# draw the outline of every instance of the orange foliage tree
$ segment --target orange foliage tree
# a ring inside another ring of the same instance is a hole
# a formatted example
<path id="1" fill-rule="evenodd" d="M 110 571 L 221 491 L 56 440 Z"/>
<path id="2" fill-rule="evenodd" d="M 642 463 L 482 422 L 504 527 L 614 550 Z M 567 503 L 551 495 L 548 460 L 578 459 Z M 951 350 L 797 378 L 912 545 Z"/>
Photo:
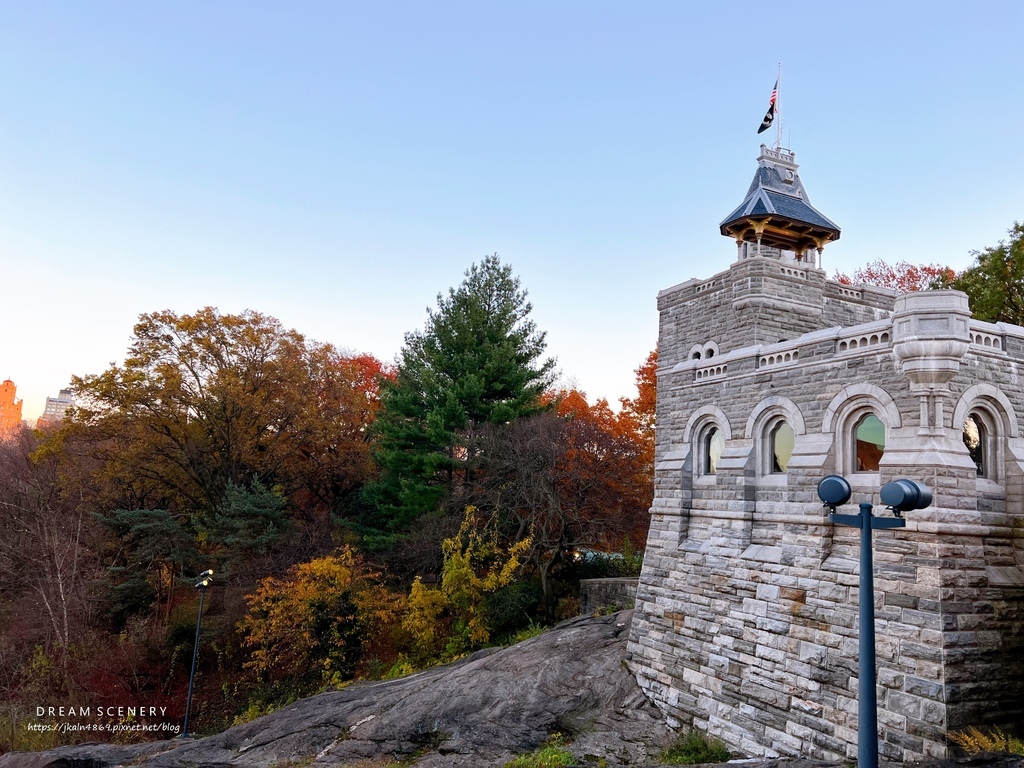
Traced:
<path id="1" fill-rule="evenodd" d="M 620 420 L 622 429 L 631 431 L 635 439 L 642 449 L 643 477 L 643 487 L 647 488 L 651 494 L 649 501 L 653 501 L 653 490 L 655 447 L 655 428 L 658 349 L 653 349 L 645 361 L 635 372 L 636 376 L 637 396 L 633 398 L 620 398 L 621 407 Z M 641 537 L 633 539 L 634 543 L 645 542 L 649 519 L 645 515 L 635 533 Z"/>
<path id="2" fill-rule="evenodd" d="M 837 272 L 833 278 L 841 283 L 849 285 L 864 284 L 887 288 L 903 293 L 945 287 L 951 284 L 957 274 L 952 268 L 936 264 L 916 265 L 903 261 L 894 264 L 890 264 L 881 260 L 876 260 L 854 271 L 852 276 Z"/>
<path id="3" fill-rule="evenodd" d="M 585 394 L 575 389 L 547 393 L 548 411 L 501 425 L 486 425 L 476 433 L 474 446 L 477 454 L 487 458 L 470 493 L 462 498 L 483 509 L 493 510 L 503 518 L 511 541 L 531 540 L 525 559 L 539 576 L 545 599 L 550 605 L 553 573 L 578 548 L 614 550 L 622 547 L 627 535 L 633 543 L 645 541 L 653 487 L 652 477 L 653 445 L 640 401 L 616 414 L 603 399 L 589 405 Z"/>

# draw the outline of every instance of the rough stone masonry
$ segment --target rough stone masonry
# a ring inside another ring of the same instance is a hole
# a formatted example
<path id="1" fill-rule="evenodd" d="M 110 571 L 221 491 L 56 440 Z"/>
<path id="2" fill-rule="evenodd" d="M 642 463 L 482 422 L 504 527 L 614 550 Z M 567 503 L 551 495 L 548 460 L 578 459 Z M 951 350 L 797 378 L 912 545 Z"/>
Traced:
<path id="1" fill-rule="evenodd" d="M 837 238 L 840 230 L 809 205 L 792 153 L 763 147 L 756 176 L 743 205 L 720 226 L 737 241 L 737 259 L 728 269 L 705 280 L 690 280 L 658 294 L 660 318 L 655 500 L 627 656 L 640 685 L 671 720 L 707 731 L 745 754 L 802 756 L 830 760 L 856 758 L 859 531 L 831 525 L 815 493 L 819 479 L 835 472 L 853 485 L 852 514 L 861 500 L 877 504 L 880 485 L 904 477 L 923 482 L 935 491 L 931 507 L 909 514 L 906 528 L 874 533 L 880 749 L 884 758 L 907 761 L 947 756 L 946 732 L 976 724 L 1020 724 L 1024 713 L 1024 443 L 1019 424 L 1024 418 L 1024 327 L 973 321 L 963 292 L 925 291 L 896 297 L 890 290 L 831 282 L 817 265 L 824 243 Z"/>

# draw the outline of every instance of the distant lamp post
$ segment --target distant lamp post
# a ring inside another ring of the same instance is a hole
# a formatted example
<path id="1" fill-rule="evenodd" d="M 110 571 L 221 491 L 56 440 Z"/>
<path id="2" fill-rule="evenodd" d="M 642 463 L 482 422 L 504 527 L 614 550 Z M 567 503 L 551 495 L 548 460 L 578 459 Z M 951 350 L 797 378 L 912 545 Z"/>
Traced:
<path id="1" fill-rule="evenodd" d="M 194 682 L 195 677 L 202 615 L 205 593 L 211 584 L 214 571 L 210 569 L 205 571 L 198 576 L 194 586 L 200 593 L 200 598 L 192 660 L 189 682 L 183 730 L 181 738 L 189 738 L 189 721 Z"/>
<path id="2" fill-rule="evenodd" d="M 818 487 L 819 499 L 830 509 L 830 522 L 861 529 L 860 552 L 859 608 L 858 756 L 857 768 L 878 768 L 877 683 L 874 614 L 872 529 L 905 528 L 906 522 L 902 516 L 905 511 L 925 508 L 931 504 L 933 494 L 927 487 L 910 480 L 903 479 L 888 483 L 880 489 L 881 500 L 894 514 L 894 518 L 881 518 L 873 516 L 871 503 L 860 503 L 860 515 L 836 514 L 836 508 L 848 502 L 851 496 L 851 487 L 846 479 L 838 475 L 829 475 L 820 481 Z"/>

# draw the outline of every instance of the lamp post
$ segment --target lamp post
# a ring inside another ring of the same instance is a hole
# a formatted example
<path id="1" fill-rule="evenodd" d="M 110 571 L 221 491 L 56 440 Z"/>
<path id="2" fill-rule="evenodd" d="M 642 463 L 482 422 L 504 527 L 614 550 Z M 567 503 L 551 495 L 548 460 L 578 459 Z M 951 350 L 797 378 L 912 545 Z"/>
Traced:
<path id="1" fill-rule="evenodd" d="M 835 508 L 850 501 L 851 487 L 846 479 L 835 474 L 822 478 L 818 486 L 819 499 L 830 509 L 830 522 L 860 529 L 859 625 L 858 740 L 858 768 L 878 768 L 877 683 L 874 615 L 872 530 L 905 527 L 906 523 L 902 516 L 904 511 L 924 508 L 930 505 L 932 498 L 931 490 L 911 480 L 899 480 L 887 484 L 880 489 L 881 500 L 894 514 L 893 518 L 874 517 L 872 503 L 859 503 L 859 515 L 836 514 Z"/>
<path id="2" fill-rule="evenodd" d="M 180 738 L 189 738 L 189 719 L 197 661 L 203 605 L 206 590 L 212 583 L 213 570 L 211 569 L 200 574 L 194 586 L 200 593 L 200 597 L 193 653 L 183 728 Z"/>

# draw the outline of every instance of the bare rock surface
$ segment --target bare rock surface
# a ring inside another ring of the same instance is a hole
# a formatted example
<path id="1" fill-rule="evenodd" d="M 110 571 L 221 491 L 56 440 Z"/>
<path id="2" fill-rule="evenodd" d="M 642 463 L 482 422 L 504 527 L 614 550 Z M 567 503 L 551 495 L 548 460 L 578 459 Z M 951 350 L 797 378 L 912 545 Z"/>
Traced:
<path id="1" fill-rule="evenodd" d="M 513 756 L 534 750 L 554 733 L 564 733 L 581 764 L 604 758 L 609 765 L 649 765 L 671 736 L 660 713 L 648 702 L 622 662 L 632 611 L 571 620 L 513 647 L 483 651 L 457 663 L 390 681 L 360 683 L 305 699 L 259 719 L 206 738 L 131 745 L 90 744 L 65 747 L 38 753 L 13 753 L 0 757 L 0 768 L 111 768 L 125 765 L 167 768 L 238 766 L 384 766 L 399 759 L 417 768 L 498 768 Z"/>

